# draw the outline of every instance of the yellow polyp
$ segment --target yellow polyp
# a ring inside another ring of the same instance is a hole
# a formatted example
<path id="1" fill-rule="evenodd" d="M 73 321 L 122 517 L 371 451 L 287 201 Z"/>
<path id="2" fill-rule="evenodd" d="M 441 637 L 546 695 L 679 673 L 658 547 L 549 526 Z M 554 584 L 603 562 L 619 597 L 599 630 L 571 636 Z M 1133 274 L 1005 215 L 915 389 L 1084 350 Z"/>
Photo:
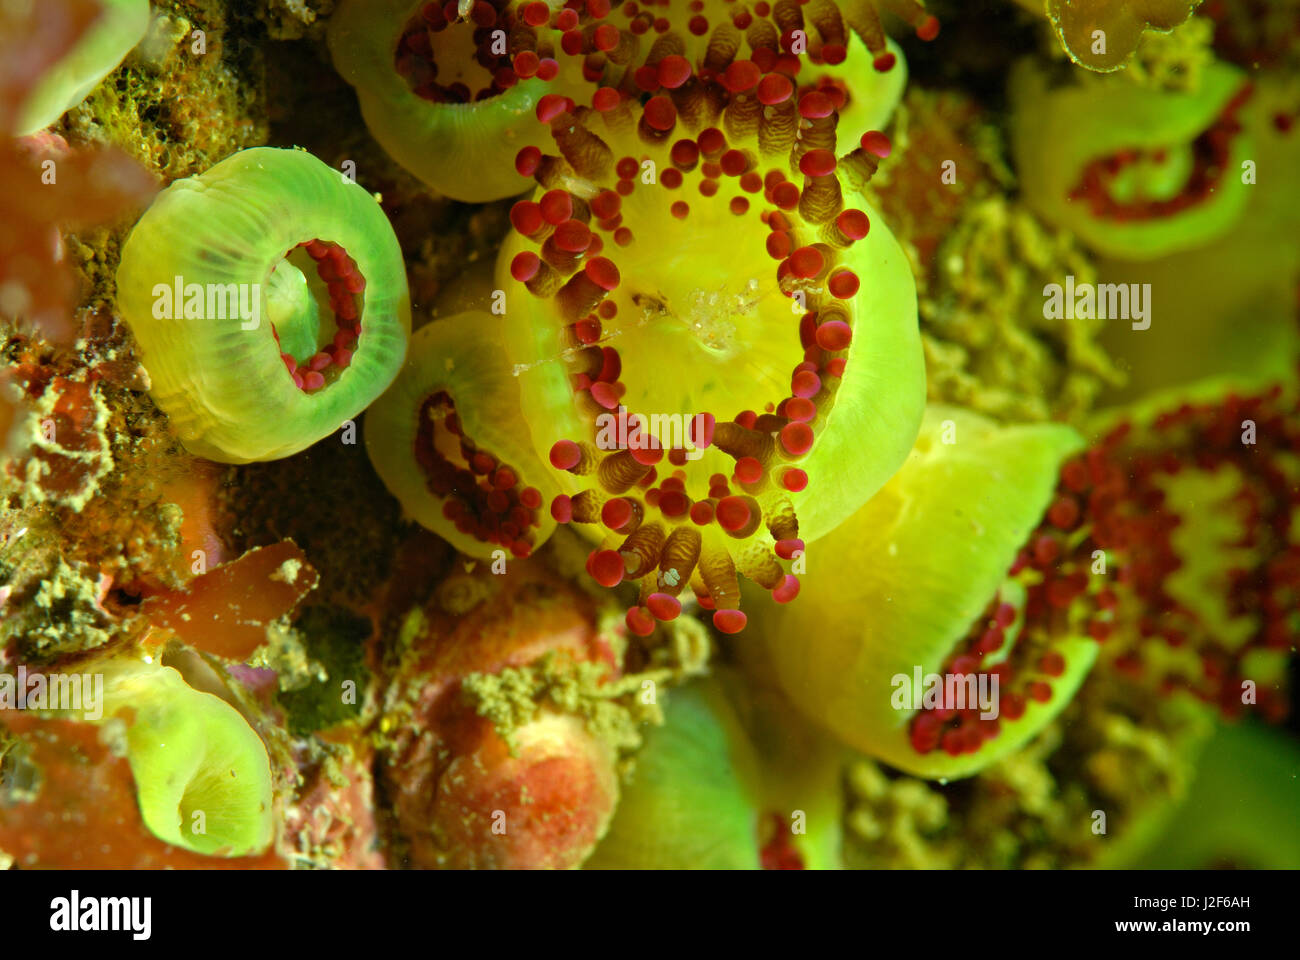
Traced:
<path id="1" fill-rule="evenodd" d="M 555 524 L 547 508 L 558 491 L 548 468 L 534 453 L 524 422 L 518 387 L 503 349 L 500 318 L 480 311 L 470 311 L 426 324 L 413 335 L 409 358 L 395 382 L 368 410 L 363 426 L 366 448 L 375 469 L 409 516 L 469 556 L 488 559 L 511 546 L 462 532 L 442 512 L 449 497 L 437 496 L 430 487 L 429 477 L 415 457 L 420 416 L 427 398 L 442 391 L 451 396 L 463 435 L 500 464 L 513 470 L 518 478 L 515 495 L 529 487 L 537 488 L 542 501 L 534 512 L 538 525 L 527 531 L 534 549 L 549 539 Z M 458 447 L 454 444 L 439 449 L 446 458 L 464 465 Z M 446 441 L 452 436 L 442 429 L 436 435 Z"/>
<path id="2" fill-rule="evenodd" d="M 365 123 L 373 135 L 396 161 L 435 190 L 462 202 L 485 202 L 522 193 L 531 186 L 528 179 L 514 172 L 513 159 L 518 150 L 529 145 L 543 146 L 549 139 L 534 118 L 537 101 L 546 93 L 573 94 L 581 85 L 581 59 L 561 58 L 561 74 L 549 83 L 535 78 L 522 81 L 497 96 L 470 103 L 432 103 L 418 97 L 395 67 L 395 56 L 404 26 L 424 5 L 423 0 L 343 0 L 331 17 L 327 39 L 336 70 L 356 89 Z M 440 71 L 482 80 L 487 74 L 473 62 L 472 25 L 462 24 L 448 28 L 458 33 L 448 37 L 449 52 L 438 49 Z M 558 33 L 541 28 L 543 33 L 556 35 L 547 42 L 558 42 Z"/>

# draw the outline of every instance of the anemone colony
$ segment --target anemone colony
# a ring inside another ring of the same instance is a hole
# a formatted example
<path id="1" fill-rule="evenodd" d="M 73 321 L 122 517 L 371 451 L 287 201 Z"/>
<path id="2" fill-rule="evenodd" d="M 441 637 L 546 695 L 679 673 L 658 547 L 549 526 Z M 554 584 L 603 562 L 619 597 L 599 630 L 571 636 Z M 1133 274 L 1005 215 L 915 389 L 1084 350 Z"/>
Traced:
<path id="1" fill-rule="evenodd" d="M 1127 0 L 1012 0 L 971 9 L 914 0 L 391 0 L 252 4 L 56 0 L 0 10 L 1 310 L 6 365 L 0 383 L 0 864 L 14 866 L 767 868 L 1080 865 L 1173 862 L 1267 863 L 1295 839 L 1271 848 L 1241 834 L 1184 846 L 1189 790 L 1213 807 L 1223 751 L 1240 751 L 1268 802 L 1294 805 L 1294 740 L 1257 729 L 1288 722 L 1300 613 L 1300 452 L 1297 197 L 1295 186 L 1300 7 Z M 1037 289 L 1076 278 L 1112 311 L 1048 313 Z M 1147 283 L 1154 320 L 1128 326 L 1128 282 Z M 994 17 L 1025 42 L 970 55 Z M 93 850 L 69 837 L 68 822 L 115 837 Z M 1111 811 L 1113 841 L 1090 830 L 1095 809 Z"/>

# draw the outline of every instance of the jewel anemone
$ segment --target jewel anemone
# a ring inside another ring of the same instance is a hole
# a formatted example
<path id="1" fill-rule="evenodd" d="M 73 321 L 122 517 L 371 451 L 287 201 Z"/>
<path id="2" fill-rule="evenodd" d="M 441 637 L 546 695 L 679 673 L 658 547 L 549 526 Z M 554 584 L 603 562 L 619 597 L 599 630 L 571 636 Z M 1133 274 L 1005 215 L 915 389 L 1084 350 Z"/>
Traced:
<path id="1" fill-rule="evenodd" d="M 1092 77 L 1061 87 L 1051 88 L 1046 73 L 1031 61 L 1022 61 L 1012 73 L 1012 147 L 1023 193 L 1029 204 L 1054 224 L 1071 229 L 1097 251 L 1123 259 L 1146 260 L 1206 244 L 1230 228 L 1244 210 L 1250 187 L 1242 183 L 1243 162 L 1256 157 L 1246 115 L 1253 88 L 1242 71 L 1218 61 L 1205 66 L 1198 90 L 1170 92 L 1138 87 L 1121 78 Z"/>
<path id="2" fill-rule="evenodd" d="M 519 388 L 504 349 L 500 317 L 473 310 L 423 326 L 413 335 L 408 360 L 395 382 L 368 410 L 364 426 L 366 448 L 377 472 L 411 517 L 470 556 L 486 559 L 500 548 L 525 557 L 549 537 L 556 523 L 545 506 L 558 492 L 548 468 L 535 453 L 520 409 Z"/>
<path id="3" fill-rule="evenodd" d="M 784 692 L 802 712 L 850 746 L 917 776 L 944 778 L 966 776 L 1024 744 L 1068 702 L 1092 664 L 1097 649 L 1087 630 L 1091 607 L 1075 569 L 1044 572 L 1021 562 L 1019 556 L 1051 504 L 1061 464 L 1083 446 L 1082 438 L 1068 427 L 1052 424 L 1003 427 L 960 408 L 931 407 L 912 454 L 894 478 L 848 521 L 816 545 L 809 561 L 818 564 L 818 575 L 807 577 L 800 604 L 765 604 L 756 627 Z M 898 702 L 899 691 L 913 688 L 917 671 L 923 676 L 970 677 L 992 689 L 992 676 L 998 676 L 997 716 L 981 718 L 979 706 L 922 706 L 922 688 L 914 688 L 915 702 Z"/>
<path id="4" fill-rule="evenodd" d="M 831 68 L 844 62 L 851 48 L 865 46 L 878 72 L 889 73 L 898 59 L 897 47 L 887 40 L 874 5 L 870 0 L 758 3 L 750 7 L 710 0 L 669 0 L 656 6 L 627 2 L 615 7 L 607 0 L 575 0 L 563 5 L 535 0 L 448 0 L 444 3 L 403 0 L 345 0 L 331 18 L 328 40 L 336 70 L 357 90 L 367 127 L 391 156 L 435 190 L 461 201 L 482 202 L 523 193 L 529 186 L 527 169 L 512 169 L 509 160 L 524 147 L 536 152 L 546 146 L 545 131 L 532 123 L 532 113 L 544 95 L 578 97 L 593 84 L 644 86 L 665 56 L 672 86 L 687 82 L 691 68 L 682 58 L 726 68 L 746 39 L 765 73 L 784 55 L 783 71 L 797 70 L 797 57 Z M 916 0 L 889 0 L 884 4 L 905 18 L 925 40 L 936 36 L 940 25 Z M 853 96 L 875 102 L 873 86 L 893 86 L 895 100 L 904 81 L 900 70 L 887 81 L 858 76 Z M 875 125 L 846 109 L 846 124 L 863 123 L 853 137 Z"/>
<path id="5" fill-rule="evenodd" d="M 725 23 L 704 39 L 670 29 L 658 38 L 645 62 L 622 87 L 598 87 L 588 108 L 556 94 L 542 98 L 537 117 L 549 125 L 557 155 L 524 148 L 515 163 L 540 183 L 534 198 L 516 203 L 498 264 L 498 286 L 511 293 L 506 329 L 536 447 L 556 470 L 564 493 L 550 504 L 557 521 L 574 521 L 602 543 L 589 559 L 589 572 L 604 586 L 637 580 L 641 597 L 627 618 L 633 632 L 643 635 L 681 610 L 677 596 L 688 584 L 723 633 L 744 628 L 737 573 L 790 601 L 799 581 L 781 566 L 856 510 L 899 466 L 916 434 L 924 406 L 924 377 L 912 276 L 901 248 L 857 191 L 889 151 L 888 139 L 874 130 L 843 146 L 836 135 L 840 89 L 819 79 L 800 86 L 800 61 L 777 52 L 778 33 L 753 35 Z M 833 7 L 809 5 L 825 38 L 839 19 Z M 753 57 L 738 57 L 742 36 L 750 41 Z M 796 3 L 773 11 L 802 15 Z"/>
<path id="6" fill-rule="evenodd" d="M 193 852 L 213 856 L 236 857 L 259 853 L 269 847 L 274 835 L 271 771 L 265 744 L 236 709 L 218 697 L 191 688 L 174 668 L 120 659 L 104 664 L 104 720 L 124 720 L 126 753 L 136 785 L 138 803 L 147 828 L 160 839 Z"/>
<path id="7" fill-rule="evenodd" d="M 98 0 L 99 14 L 68 52 L 41 74 L 40 80 L 27 96 L 18 115 L 15 135 L 24 136 L 46 127 L 83 100 L 100 81 L 117 67 L 136 44 L 144 37 L 149 25 L 150 11 L 148 0 Z"/>
<path id="8" fill-rule="evenodd" d="M 384 391 L 396 375 L 405 354 L 411 321 L 403 258 L 391 226 L 372 195 L 305 151 L 256 147 L 235 154 L 198 176 L 171 184 L 140 219 L 125 244 L 117 275 L 118 303 L 139 344 L 154 397 L 191 453 L 221 462 L 239 463 L 288 457 L 338 429 Z"/>

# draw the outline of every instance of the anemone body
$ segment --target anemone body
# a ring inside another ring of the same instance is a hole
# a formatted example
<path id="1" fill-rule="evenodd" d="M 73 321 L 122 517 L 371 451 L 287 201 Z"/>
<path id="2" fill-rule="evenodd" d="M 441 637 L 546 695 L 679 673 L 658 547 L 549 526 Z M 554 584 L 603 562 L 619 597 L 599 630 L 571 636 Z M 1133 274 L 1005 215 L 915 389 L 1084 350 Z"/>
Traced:
<path id="1" fill-rule="evenodd" d="M 1122 259 L 1147 260 L 1206 244 L 1230 228 L 1245 208 L 1249 187 L 1242 182 L 1243 161 L 1254 158 L 1252 138 L 1245 124 L 1252 90 L 1241 70 L 1216 62 L 1203 69 L 1199 87 L 1191 91 L 1166 91 L 1137 87 L 1121 78 L 1088 77 L 1085 81 L 1051 89 L 1045 72 L 1026 60 L 1012 72 L 1013 150 L 1026 200 L 1052 223 L 1071 229 L 1096 250 Z"/>
<path id="2" fill-rule="evenodd" d="M 847 744 L 918 776 L 962 777 L 1021 745 L 1065 705 L 1092 663 L 1096 650 L 1079 623 L 1055 624 L 1055 632 L 1025 630 L 1027 599 L 1009 576 L 1020 549 L 1038 525 L 1054 491 L 1059 464 L 1082 444 L 1075 432 L 1058 424 L 999 428 L 990 421 L 957 408 L 931 408 L 914 451 L 897 475 L 843 526 L 809 550 L 810 572 L 798 604 L 764 606 L 757 625 L 779 682 L 796 707 Z M 923 675 L 998 674 L 999 716 L 981 722 L 971 710 L 938 709 L 923 721 L 916 671 Z M 970 656 L 997 619 L 987 650 Z M 916 698 L 899 702 L 900 675 Z"/>
<path id="3" fill-rule="evenodd" d="M 389 223 L 372 196 L 355 183 L 304 151 L 257 148 L 239 152 L 197 177 L 171 184 L 138 222 L 125 245 L 117 277 L 120 306 L 139 343 L 154 397 L 191 453 L 235 464 L 289 456 L 335 431 L 384 391 L 400 369 L 410 331 L 409 301 L 401 251 Z"/>
<path id="4" fill-rule="evenodd" d="M 70 51 L 47 71 L 25 101 L 18 117 L 16 134 L 22 136 L 35 132 L 55 121 L 65 112 L 80 103 L 103 78 L 113 71 L 144 36 L 148 28 L 150 13 L 149 0 L 101 0 L 101 13 Z"/>
<path id="5" fill-rule="evenodd" d="M 365 443 L 374 467 L 409 515 L 468 555 L 487 559 L 502 548 L 524 556 L 547 540 L 556 523 L 545 506 L 558 493 L 548 467 L 536 456 L 523 418 L 518 387 L 504 350 L 500 318 L 475 310 L 428 324 L 413 334 L 410 354 L 401 374 L 385 394 L 370 407 L 365 420 Z"/>
<path id="6" fill-rule="evenodd" d="M 778 563 L 846 518 L 894 472 L 914 437 L 923 405 L 923 372 L 911 274 L 901 249 L 857 191 L 889 148 L 882 135 L 869 131 L 854 144 L 837 141 L 838 109 L 853 99 L 828 79 L 786 64 L 774 25 L 754 20 L 746 35 L 753 57 L 739 57 L 740 29 L 725 23 L 712 33 L 664 32 L 627 89 L 604 86 L 592 94 L 593 110 L 556 95 L 538 105 L 559 156 L 521 150 L 518 161 L 541 185 L 534 199 L 517 203 L 499 261 L 498 284 L 515 298 L 507 312 L 508 337 L 536 447 L 559 470 L 565 496 L 552 505 L 557 518 L 575 520 L 604 543 L 593 559 L 597 581 L 638 580 L 643 605 L 654 592 L 671 595 L 658 608 L 671 614 L 675 596 L 689 583 L 726 632 L 742 628 L 736 572 L 788 596 L 798 589 Z M 629 614 L 633 630 L 644 633 L 655 610 L 648 606 Z"/>
<path id="7" fill-rule="evenodd" d="M 135 781 L 139 805 L 146 826 L 160 839 L 197 853 L 235 858 L 265 851 L 274 836 L 271 772 L 265 745 L 236 709 L 214 695 L 192 689 L 172 667 L 115 660 L 105 667 L 104 718 L 119 716 L 126 721 L 127 755 Z"/>
<path id="8" fill-rule="evenodd" d="M 1099 73 L 1109 73 L 1123 68 L 1137 48 L 1145 30 L 1167 32 L 1187 20 L 1199 4 L 1200 0 L 1021 0 L 1022 4 L 1046 15 L 1064 51 L 1078 65 Z"/>

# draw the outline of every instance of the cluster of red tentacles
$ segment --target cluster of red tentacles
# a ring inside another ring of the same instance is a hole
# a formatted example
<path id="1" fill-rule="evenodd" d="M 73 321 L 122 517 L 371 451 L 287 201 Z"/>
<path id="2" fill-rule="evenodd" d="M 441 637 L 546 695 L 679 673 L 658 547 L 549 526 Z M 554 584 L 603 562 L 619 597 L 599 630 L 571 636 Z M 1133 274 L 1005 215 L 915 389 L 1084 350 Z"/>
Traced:
<path id="1" fill-rule="evenodd" d="M 331 343 L 304 360 L 298 360 L 285 351 L 279 355 L 298 389 L 309 392 L 323 388 L 331 371 L 336 373 L 349 366 L 361 333 L 359 300 L 367 284 L 356 263 L 340 244 L 314 239 L 298 244 L 315 262 L 318 275 L 326 285 L 337 329 Z M 279 345 L 279 335 L 272 323 L 272 331 Z"/>
<path id="2" fill-rule="evenodd" d="M 463 432 L 452 397 L 446 391 L 436 391 L 421 404 L 415 447 L 415 456 L 430 491 L 443 502 L 442 515 L 454 524 L 459 532 L 486 542 L 499 544 L 517 557 L 527 557 L 534 547 L 533 530 L 540 525 L 539 514 L 543 497 L 536 488 L 524 485 L 518 471 L 489 452 L 480 448 Z M 445 432 L 459 448 L 460 463 L 453 462 L 439 445 L 439 432 Z"/>
<path id="3" fill-rule="evenodd" d="M 1175 196 L 1159 200 L 1146 198 L 1124 201 L 1116 199 L 1111 192 L 1109 183 L 1127 167 L 1138 162 L 1165 163 L 1165 151 L 1161 149 L 1146 151 L 1135 149 L 1124 150 L 1092 161 L 1082 171 L 1078 185 L 1070 192 L 1069 200 L 1086 200 L 1093 216 L 1116 222 L 1143 221 L 1170 217 L 1205 202 L 1212 197 L 1227 172 L 1233 138 L 1242 131 L 1240 112 L 1253 94 L 1253 86 L 1247 82 L 1227 104 L 1212 124 L 1191 142 L 1193 165 L 1182 190 Z"/>
<path id="4" fill-rule="evenodd" d="M 1300 456 L 1300 409 L 1277 389 L 1253 397 L 1231 396 L 1218 403 L 1187 404 L 1159 416 L 1149 428 L 1119 425 L 1085 454 L 1064 464 L 1054 502 L 1008 572 L 1027 586 L 1023 612 L 996 597 L 946 664 L 943 673 L 958 675 L 987 673 L 999 676 L 1000 716 L 1013 720 L 1022 715 L 1028 700 L 1050 701 L 1052 679 L 1064 673 L 1065 659 L 1050 647 L 1050 640 L 1072 630 L 1117 648 L 1109 662 L 1120 672 L 1139 678 L 1148 673 L 1148 643 L 1195 649 L 1201 664 L 1197 677 L 1174 671 L 1149 678 L 1164 695 L 1183 690 L 1235 717 L 1243 711 L 1244 663 L 1253 650 L 1294 651 L 1300 634 L 1300 545 L 1292 540 L 1292 518 L 1300 502 L 1294 457 Z M 1254 620 L 1253 630 L 1244 644 L 1228 646 L 1212 625 L 1167 591 L 1169 580 L 1184 564 L 1171 537 L 1181 524 L 1180 511 L 1203 508 L 1171 500 L 1161 483 L 1185 470 L 1214 471 L 1233 468 L 1242 480 L 1234 498 L 1244 512 L 1244 537 L 1233 546 L 1247 549 L 1254 562 L 1226 570 L 1228 616 Z M 978 706 L 958 710 L 948 707 L 918 712 L 910 727 L 911 744 L 922 754 L 940 748 L 953 755 L 975 751 L 1000 730 L 998 718 L 981 718 Z M 1259 712 L 1268 720 L 1281 720 L 1288 710 L 1285 696 L 1261 683 L 1257 690 Z M 985 667 L 988 657 L 997 658 L 1018 615 L 1024 618 L 1014 651 L 994 665 Z M 1252 423 L 1255 442 L 1243 442 L 1243 433 Z"/>

